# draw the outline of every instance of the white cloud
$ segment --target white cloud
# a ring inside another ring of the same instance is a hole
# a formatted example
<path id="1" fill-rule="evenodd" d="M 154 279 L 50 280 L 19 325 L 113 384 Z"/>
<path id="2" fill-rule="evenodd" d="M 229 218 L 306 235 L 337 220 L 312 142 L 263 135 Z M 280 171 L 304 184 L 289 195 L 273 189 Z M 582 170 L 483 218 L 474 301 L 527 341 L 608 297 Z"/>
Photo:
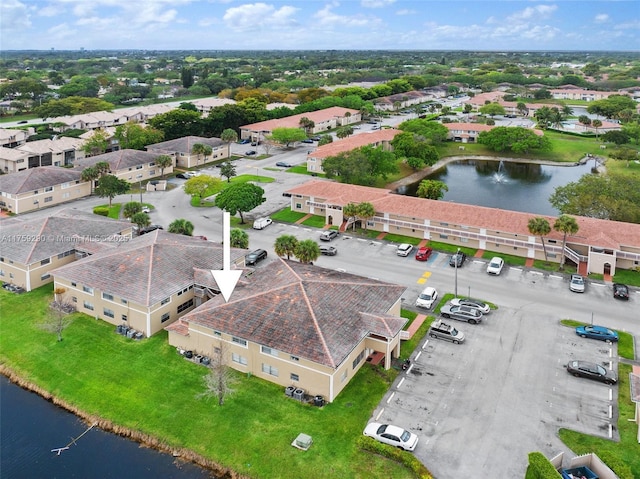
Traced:
<path id="1" fill-rule="evenodd" d="M 299 8 L 288 6 L 283 6 L 277 10 L 273 5 L 264 4 L 266 3 L 260 3 L 240 5 L 241 6 L 228 8 L 223 17 L 224 22 L 230 29 L 238 31 L 256 30 L 257 29 L 280 28 L 284 26 L 293 26 L 297 25 L 297 21 L 293 17 Z"/>
<path id="2" fill-rule="evenodd" d="M 594 18 L 594 22 L 597 23 L 606 23 L 608 20 L 609 22 L 609 15 L 607 14 L 597 14 Z"/>
<path id="3" fill-rule="evenodd" d="M 381 24 L 381 21 L 377 17 L 373 17 L 361 15 L 348 16 L 335 14 L 331 10 L 337 3 L 332 4 L 328 4 L 321 10 L 314 14 L 314 17 L 318 19 L 319 24 L 325 26 L 331 26 L 335 25 L 338 26 L 361 27 Z"/>
<path id="4" fill-rule="evenodd" d="M 513 21 L 532 20 L 549 17 L 551 14 L 557 10 L 557 5 L 537 5 L 533 7 L 528 7 L 521 11 L 514 13 L 507 18 L 508 21 Z"/>
<path id="5" fill-rule="evenodd" d="M 2 0 L 0 3 L 0 28 L 2 32 L 19 31 L 31 27 L 29 9 L 26 4 L 16 0 Z"/>
<path id="6" fill-rule="evenodd" d="M 416 10 L 408 9 L 403 9 L 396 11 L 396 15 L 402 16 L 407 15 L 412 15 L 417 14 L 417 12 Z"/>
<path id="7" fill-rule="evenodd" d="M 397 0 L 361 0 L 361 5 L 366 8 L 380 8 L 391 5 Z"/>
<path id="8" fill-rule="evenodd" d="M 640 20 L 632 20 L 632 21 L 619 24 L 614 27 L 614 29 L 619 30 L 640 30 Z"/>

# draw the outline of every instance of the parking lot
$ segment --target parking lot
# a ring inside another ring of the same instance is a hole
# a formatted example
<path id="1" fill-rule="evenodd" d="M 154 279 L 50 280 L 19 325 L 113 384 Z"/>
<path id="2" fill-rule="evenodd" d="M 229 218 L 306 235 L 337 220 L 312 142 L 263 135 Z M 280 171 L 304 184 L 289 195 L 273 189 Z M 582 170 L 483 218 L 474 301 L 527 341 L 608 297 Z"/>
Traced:
<path id="1" fill-rule="evenodd" d="M 415 453 L 437 478 L 484 477 L 524 477 L 529 452 L 540 451 L 549 457 L 567 449 L 556 436 L 558 428 L 565 427 L 589 434 L 615 438 L 616 407 L 617 388 L 569 375 L 564 367 L 570 359 L 584 359 L 617 367 L 615 345 L 579 338 L 571 328 L 560 325 L 558 317 L 533 313 L 506 307 L 501 307 L 485 317 L 483 323 L 474 325 L 448 320 L 466 335 L 466 342 L 459 345 L 435 339 L 425 339 L 412 357 L 412 367 L 400 376 L 373 414 L 372 420 L 399 425 L 416 433 L 421 438 Z"/>

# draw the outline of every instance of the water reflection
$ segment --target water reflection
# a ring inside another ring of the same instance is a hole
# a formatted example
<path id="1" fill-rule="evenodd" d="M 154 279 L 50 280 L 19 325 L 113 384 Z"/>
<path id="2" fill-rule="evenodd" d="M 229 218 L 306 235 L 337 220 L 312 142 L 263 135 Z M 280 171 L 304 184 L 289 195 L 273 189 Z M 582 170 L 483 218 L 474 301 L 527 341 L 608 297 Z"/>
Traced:
<path id="1" fill-rule="evenodd" d="M 558 213 L 547 200 L 557 187 L 579 179 L 582 175 L 590 173 L 590 168 L 587 164 L 575 166 L 551 166 L 527 163 L 480 160 L 462 160 L 451 163 L 426 178 L 443 181 L 449 188 L 442 200 L 540 214 L 557 215 Z M 415 196 L 419 183 L 417 182 L 397 191 L 401 194 Z"/>

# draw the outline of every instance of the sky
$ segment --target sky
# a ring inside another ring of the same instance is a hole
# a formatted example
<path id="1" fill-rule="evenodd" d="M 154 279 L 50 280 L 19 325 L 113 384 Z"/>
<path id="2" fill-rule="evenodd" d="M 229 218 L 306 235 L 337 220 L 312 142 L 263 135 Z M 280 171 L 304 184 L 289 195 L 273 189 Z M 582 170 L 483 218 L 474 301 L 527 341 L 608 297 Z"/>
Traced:
<path id="1" fill-rule="evenodd" d="M 640 51 L 640 2 L 636 0 L 558 0 L 554 1 L 484 0 L 467 1 L 403 0 L 302 0 L 266 1 L 218 0 L 0 0 L 0 50 L 80 50 L 129 50 L 459 50 L 520 51 L 559 50 Z"/>

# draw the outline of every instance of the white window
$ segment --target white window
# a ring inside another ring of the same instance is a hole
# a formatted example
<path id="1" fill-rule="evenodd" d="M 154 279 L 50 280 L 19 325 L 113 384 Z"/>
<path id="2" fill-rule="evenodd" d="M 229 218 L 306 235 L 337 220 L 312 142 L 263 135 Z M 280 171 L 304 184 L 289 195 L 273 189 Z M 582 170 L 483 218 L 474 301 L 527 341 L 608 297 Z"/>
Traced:
<path id="1" fill-rule="evenodd" d="M 247 358 L 236 353 L 232 353 L 232 361 L 245 366 L 247 365 Z"/>
<path id="2" fill-rule="evenodd" d="M 93 295 L 93 288 L 87 286 L 83 286 L 83 291 L 85 292 Z"/>
<path id="3" fill-rule="evenodd" d="M 246 347 L 247 345 L 247 341 L 243 339 L 236 337 L 232 337 L 232 342 Z"/>
<path id="4" fill-rule="evenodd" d="M 113 295 L 109 293 L 103 292 L 102 294 L 102 298 L 111 301 L 115 300 L 114 299 Z"/>
<path id="5" fill-rule="evenodd" d="M 90 310 L 94 310 L 94 306 L 90 302 L 86 301 L 84 301 L 83 305 L 85 309 Z"/>
<path id="6" fill-rule="evenodd" d="M 279 373 L 277 368 L 273 366 L 266 364 L 262 363 L 262 371 L 267 374 L 277 377 Z"/>
<path id="7" fill-rule="evenodd" d="M 278 357 L 278 351 L 274 349 L 265 346 L 261 346 L 261 352 L 264 354 L 270 355 L 276 357 Z"/>
<path id="8" fill-rule="evenodd" d="M 103 311 L 104 316 L 111 318 L 114 318 L 114 311 L 108 308 L 104 308 Z"/>

